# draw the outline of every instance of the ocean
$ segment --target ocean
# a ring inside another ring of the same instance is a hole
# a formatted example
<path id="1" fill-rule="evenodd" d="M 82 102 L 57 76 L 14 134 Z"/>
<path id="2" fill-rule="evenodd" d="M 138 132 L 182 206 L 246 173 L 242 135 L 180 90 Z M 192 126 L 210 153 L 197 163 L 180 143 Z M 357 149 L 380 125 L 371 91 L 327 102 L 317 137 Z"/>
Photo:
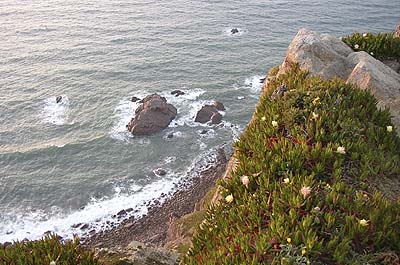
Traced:
<path id="1" fill-rule="evenodd" d="M 269 68 L 282 62 L 287 47 L 299 28 L 304 27 L 338 36 L 359 32 L 372 32 L 393 31 L 400 20 L 400 4 L 398 0 L 363 1 L 347 0 L 307 0 L 303 1 L 281 0 L 214 1 L 162 0 L 86 0 L 1 0 L 0 6 L 0 242 L 38 238 L 50 230 L 68 238 L 75 234 L 85 236 L 87 232 L 77 224 L 88 224 L 95 231 L 108 228 L 110 221 L 117 223 L 122 220 L 112 217 L 122 209 L 133 208 L 126 216 L 146 214 L 148 201 L 174 191 L 176 184 L 202 163 L 212 163 L 218 146 L 224 144 L 231 145 L 244 129 L 254 110 L 261 88 L 260 79 L 264 77 Z M 158 92 L 178 109 L 178 116 L 163 132 L 150 136 L 134 137 L 127 132 L 125 126 L 133 116 L 138 104 L 130 101 L 132 96 L 142 97 Z M 221 125 L 211 126 L 194 123 L 194 117 L 201 106 L 215 100 L 223 102 L 226 108 Z M 177 98 L 169 93 L 177 88 L 186 94 Z M 162 177 L 153 172 L 158 168 L 164 168 L 168 173 Z M 63 98 L 61 104 L 56 104 L 55 100 L 60 94 Z M 240 32 L 232 35 L 231 28 L 237 28 Z"/>

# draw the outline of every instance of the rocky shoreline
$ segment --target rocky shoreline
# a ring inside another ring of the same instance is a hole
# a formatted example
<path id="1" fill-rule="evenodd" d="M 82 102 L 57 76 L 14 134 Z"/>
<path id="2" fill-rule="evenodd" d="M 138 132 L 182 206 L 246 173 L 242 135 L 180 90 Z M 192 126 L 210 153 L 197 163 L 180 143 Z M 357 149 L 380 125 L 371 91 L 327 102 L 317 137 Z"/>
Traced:
<path id="1" fill-rule="evenodd" d="M 129 218 L 113 229 L 93 234 L 82 242 L 83 247 L 96 249 L 100 256 L 116 255 L 130 260 L 134 260 L 138 258 L 132 251 L 132 245 L 141 245 L 140 249 L 146 248 L 150 248 L 157 252 L 158 256 L 172 255 L 164 250 L 157 249 L 157 247 L 163 247 L 167 242 L 167 237 L 168 231 L 175 221 L 185 215 L 194 211 L 196 205 L 207 193 L 214 186 L 217 179 L 221 178 L 225 171 L 227 162 L 226 152 L 223 147 L 218 147 L 215 154 L 215 159 L 213 163 L 209 163 L 201 172 L 189 172 L 188 178 L 179 183 L 177 191 L 167 198 L 163 204 L 155 202 L 149 209 L 147 215 L 137 219 L 133 217 Z M 175 261 L 179 255 L 175 255 Z M 161 255 L 160 251 L 165 253 Z"/>

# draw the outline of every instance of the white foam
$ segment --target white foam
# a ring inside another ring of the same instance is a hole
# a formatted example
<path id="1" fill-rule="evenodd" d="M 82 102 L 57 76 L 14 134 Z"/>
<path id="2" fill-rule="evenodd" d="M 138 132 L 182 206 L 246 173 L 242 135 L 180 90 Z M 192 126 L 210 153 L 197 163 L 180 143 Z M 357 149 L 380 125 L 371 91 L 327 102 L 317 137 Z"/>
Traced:
<path id="1" fill-rule="evenodd" d="M 116 225 L 120 223 L 125 219 L 129 217 L 139 217 L 147 213 L 147 203 L 157 198 L 162 204 L 168 196 L 162 196 L 164 193 L 170 195 L 175 188 L 180 179 L 188 180 L 188 176 L 193 177 L 214 165 L 217 161 L 217 155 L 214 149 L 202 154 L 196 158 L 186 172 L 180 174 L 176 172 L 172 172 L 167 176 L 145 186 L 141 186 L 136 183 L 131 184 L 130 186 L 114 187 L 114 196 L 107 198 L 97 199 L 93 198 L 85 207 L 79 210 L 68 213 L 63 213 L 58 207 L 52 207 L 51 211 L 47 212 L 40 210 L 31 211 L 28 209 L 19 213 L 15 213 L 0 214 L 0 242 L 3 242 L 27 239 L 34 240 L 42 237 L 46 232 L 51 231 L 56 233 L 66 239 L 71 238 L 75 235 L 82 237 L 88 236 L 89 230 L 93 230 L 97 232 L 111 228 L 111 225 Z M 113 218 L 121 209 L 133 208 L 134 211 L 129 212 L 122 218 Z M 80 226 L 73 228 L 75 224 L 89 224 L 89 228 L 82 230 Z"/>
<path id="2" fill-rule="evenodd" d="M 175 178 L 161 179 L 143 187 L 134 184 L 130 188 L 130 192 L 122 194 L 121 188 L 116 187 L 114 196 L 110 198 L 94 199 L 82 209 L 68 214 L 60 213 L 60 209 L 54 209 L 48 213 L 39 210 L 5 216 L 5 219 L 0 226 L 0 242 L 12 241 L 25 239 L 34 240 L 43 236 L 45 232 L 52 231 L 65 238 L 71 238 L 75 234 L 82 237 L 86 235 L 88 230 L 92 230 L 99 231 L 105 228 L 107 221 L 119 224 L 123 219 L 112 218 L 120 209 L 135 208 L 136 212 L 130 212 L 125 218 L 129 216 L 134 216 L 138 217 L 147 213 L 146 202 L 150 201 L 156 198 L 160 198 L 162 193 L 166 194 L 173 190 L 174 183 L 178 181 L 179 177 Z M 91 225 L 86 231 L 79 228 L 72 228 L 72 226 L 79 223 L 87 223 Z"/>
<path id="3" fill-rule="evenodd" d="M 114 112 L 115 119 L 116 121 L 111 129 L 110 134 L 112 138 L 123 141 L 127 141 L 134 136 L 127 130 L 126 126 L 134 116 L 136 108 L 140 105 L 139 101 L 133 102 L 131 100 L 132 96 L 127 96 L 120 100 L 117 106 L 115 107 Z M 146 92 L 142 91 L 136 91 L 134 95 L 142 99 L 148 94 Z"/>
<path id="4" fill-rule="evenodd" d="M 41 112 L 40 113 L 41 118 L 44 123 L 48 123 L 56 125 L 62 125 L 66 123 L 68 119 L 69 101 L 68 97 L 66 95 L 62 95 L 62 101 L 59 103 L 56 102 L 56 97 L 51 97 L 44 100 Z M 72 124 L 73 122 L 69 123 Z"/>
<path id="5" fill-rule="evenodd" d="M 172 128 L 180 126 L 186 126 L 193 127 L 202 125 L 194 121 L 197 113 L 205 104 L 210 104 L 214 101 L 198 99 L 205 91 L 201 89 L 192 89 L 190 90 L 182 89 L 180 90 L 186 94 L 176 97 L 168 92 L 162 92 L 160 95 L 166 98 L 168 103 L 174 105 L 177 109 L 177 117 L 170 123 L 169 127 Z"/>
<path id="6" fill-rule="evenodd" d="M 169 156 L 165 158 L 164 159 L 164 163 L 167 164 L 175 162 L 177 158 L 175 157 L 177 156 Z"/>
<path id="7" fill-rule="evenodd" d="M 209 104 L 213 101 L 199 100 L 198 97 L 206 92 L 201 89 L 181 89 L 185 94 L 177 97 L 171 94 L 170 91 L 156 92 L 161 96 L 166 98 L 167 102 L 176 107 L 178 113 L 176 118 L 170 123 L 169 127 L 172 128 L 180 126 L 191 126 L 189 127 L 199 126 L 199 124 L 194 122 L 194 119 L 198 111 L 205 104 Z M 118 140 L 126 141 L 133 137 L 131 133 L 128 132 L 126 126 L 135 115 L 135 111 L 140 104 L 139 101 L 135 102 L 131 102 L 132 94 L 142 99 L 152 93 L 144 91 L 136 91 L 121 99 L 114 111 L 116 121 L 110 132 L 111 137 Z M 178 134 L 177 137 L 185 136 L 181 134 Z"/>
<path id="8" fill-rule="evenodd" d="M 261 79 L 265 78 L 265 76 L 260 75 L 256 75 L 249 78 L 246 78 L 244 83 L 247 88 L 249 88 L 252 93 L 260 93 L 263 86 L 263 82 L 261 82 Z"/>

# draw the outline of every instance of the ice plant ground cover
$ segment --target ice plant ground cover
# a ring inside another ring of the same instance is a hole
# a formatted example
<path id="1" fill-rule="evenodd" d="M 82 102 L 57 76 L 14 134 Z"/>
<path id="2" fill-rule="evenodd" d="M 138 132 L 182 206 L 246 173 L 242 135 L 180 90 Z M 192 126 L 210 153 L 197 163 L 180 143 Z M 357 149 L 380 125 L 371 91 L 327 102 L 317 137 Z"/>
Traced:
<path id="1" fill-rule="evenodd" d="M 400 38 L 395 37 L 394 33 L 381 33 L 377 34 L 367 33 L 355 33 L 345 37 L 341 39 L 355 51 L 364 51 L 370 54 L 374 57 L 378 59 L 400 59 Z"/>
<path id="2" fill-rule="evenodd" d="M 391 122 L 388 110 L 377 110 L 376 105 L 377 101 L 372 95 L 340 80 L 323 81 L 295 68 L 290 73 L 270 81 L 260 100 L 251 123 L 235 145 L 235 156 L 240 162 L 231 179 L 219 182 L 222 197 L 233 196 L 233 201 L 221 200 L 217 206 L 209 206 L 205 219 L 193 239 L 193 245 L 182 259 L 184 264 L 398 264 L 400 255 L 400 204 L 398 193 L 381 187 L 379 183 L 397 183 L 400 175 L 400 141 Z M 285 84 L 289 91 L 277 98 L 271 97 L 274 90 L 278 89 Z M 249 182 L 243 186 L 241 176 L 249 176 Z M 276 121 L 279 125 L 275 128 L 271 121 Z M 387 126 L 392 126 L 393 130 L 387 130 Z"/>
<path id="3" fill-rule="evenodd" d="M 77 239 L 61 242 L 56 235 L 47 235 L 43 239 L 35 241 L 27 241 L 17 242 L 10 246 L 0 246 L 0 264 L 14 265 L 18 265 L 22 264 L 26 265 L 43 264 L 59 264 L 94 265 L 100 264 L 94 256 L 94 252 L 83 250 L 79 245 L 79 240 Z"/>

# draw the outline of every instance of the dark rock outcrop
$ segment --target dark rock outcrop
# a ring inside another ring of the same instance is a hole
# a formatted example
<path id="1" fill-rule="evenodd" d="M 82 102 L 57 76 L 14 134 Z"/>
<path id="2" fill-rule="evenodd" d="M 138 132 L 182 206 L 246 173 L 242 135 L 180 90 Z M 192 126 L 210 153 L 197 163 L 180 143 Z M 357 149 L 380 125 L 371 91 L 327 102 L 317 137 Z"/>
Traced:
<path id="1" fill-rule="evenodd" d="M 186 93 L 180 90 L 174 90 L 170 93 L 173 95 L 175 95 L 175 97 L 177 97 L 185 94 Z"/>
<path id="2" fill-rule="evenodd" d="M 177 113 L 177 109 L 172 105 L 167 103 L 166 99 L 157 94 L 153 94 L 146 97 L 140 101 L 141 105 L 136 109 L 135 113 L 135 117 L 131 120 L 127 126 L 128 131 L 135 135 L 150 135 L 161 131 L 167 127 L 171 121 L 175 118 Z"/>
<path id="3" fill-rule="evenodd" d="M 131 99 L 131 102 L 136 102 L 140 100 L 141 99 L 135 96 L 134 95 Z"/>
<path id="4" fill-rule="evenodd" d="M 195 122 L 204 123 L 211 121 L 211 124 L 217 124 L 221 122 L 222 120 L 222 115 L 219 113 L 217 108 L 213 105 L 206 105 L 202 107 L 198 112 L 195 119 Z"/>
<path id="5" fill-rule="evenodd" d="M 62 100 L 62 96 L 57 96 L 56 99 L 56 103 L 60 103 Z"/>
<path id="6" fill-rule="evenodd" d="M 236 28 L 232 28 L 234 29 L 231 29 L 231 33 L 234 34 L 240 33 L 238 32 L 240 31 Z"/>

